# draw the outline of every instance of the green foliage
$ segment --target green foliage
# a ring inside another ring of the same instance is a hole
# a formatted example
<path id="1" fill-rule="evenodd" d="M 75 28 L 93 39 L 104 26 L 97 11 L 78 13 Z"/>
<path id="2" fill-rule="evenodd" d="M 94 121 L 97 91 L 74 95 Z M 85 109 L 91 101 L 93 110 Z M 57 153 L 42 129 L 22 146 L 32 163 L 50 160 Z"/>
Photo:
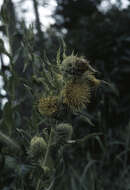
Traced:
<path id="1" fill-rule="evenodd" d="M 37 190 L 49 188 L 53 189 L 61 185 L 58 181 L 63 179 L 67 171 L 66 165 L 73 160 L 77 148 L 82 146 L 87 141 L 93 137 L 98 137 L 99 133 L 95 133 L 87 134 L 82 137 L 77 138 L 73 131 L 75 124 L 73 123 L 75 116 L 79 115 L 79 112 L 72 112 L 71 107 L 64 102 L 64 96 L 62 96 L 62 92 L 66 86 L 66 80 L 63 79 L 63 73 L 60 69 L 61 61 L 59 52 L 57 55 L 57 59 L 53 65 L 45 55 L 45 59 L 39 58 L 32 49 L 29 49 L 25 51 L 30 51 L 31 58 L 34 62 L 32 72 L 33 70 L 33 75 L 27 80 L 19 77 L 14 65 L 15 65 L 16 57 L 11 57 L 12 65 L 10 72 L 13 75 L 7 79 L 7 84 L 6 88 L 9 95 L 8 101 L 5 105 L 3 111 L 3 116 L 1 122 L 1 130 L 10 136 L 5 135 L 1 131 L 0 140 L 2 146 L 1 150 L 1 154 L 4 160 L 6 160 L 6 155 L 11 155 L 7 159 L 7 164 L 3 169 L 3 175 L 6 167 L 9 168 L 14 176 L 12 183 L 7 185 L 17 188 L 17 185 L 21 188 L 27 189 L 32 187 Z M 25 90 L 24 94 L 27 95 L 20 100 L 18 100 L 16 88 L 20 81 L 23 81 Z M 21 107 L 22 104 L 27 104 L 28 96 L 32 101 L 32 107 L 29 115 L 24 113 L 24 117 L 23 118 Z M 17 165 L 20 167 L 25 167 L 25 172 L 19 173 L 21 171 L 14 169 Z M 78 159 L 71 167 L 73 172 L 76 171 Z M 84 113 L 84 121 L 91 123 L 90 119 Z M 52 112 L 57 108 L 55 116 L 46 114 Z M 58 100 L 58 104 L 55 109 L 55 100 L 53 96 Z M 27 64 L 24 68 L 23 73 L 30 66 Z M 85 110 L 80 107 L 80 113 L 82 115 Z M 13 151 L 15 154 L 18 149 L 19 153 L 20 154 L 12 155 Z M 72 186 L 74 185 L 75 181 L 72 176 Z M 4 188 L 4 181 L 1 180 L 2 188 Z M 40 96 L 40 104 L 36 104 Z M 23 47 L 30 45 L 29 41 Z M 75 94 L 72 93 L 72 99 L 74 99 Z M 30 183 L 27 183 L 26 180 L 30 180 Z M 75 84 L 76 80 L 73 80 L 73 84 Z M 81 99 L 79 97 L 79 103 L 82 99 L 82 96 Z M 68 186 L 64 185 L 65 190 Z M 76 63 L 73 64 L 77 67 Z M 23 166 L 20 166 L 22 162 Z M 67 179 L 64 179 L 65 183 Z M 86 68 L 88 71 L 89 67 Z M 17 178 L 17 183 L 15 181 Z M 82 120 L 82 117 L 79 119 Z M 67 58 L 67 54 L 65 58 Z M 68 180 L 67 184 L 69 184 Z"/>

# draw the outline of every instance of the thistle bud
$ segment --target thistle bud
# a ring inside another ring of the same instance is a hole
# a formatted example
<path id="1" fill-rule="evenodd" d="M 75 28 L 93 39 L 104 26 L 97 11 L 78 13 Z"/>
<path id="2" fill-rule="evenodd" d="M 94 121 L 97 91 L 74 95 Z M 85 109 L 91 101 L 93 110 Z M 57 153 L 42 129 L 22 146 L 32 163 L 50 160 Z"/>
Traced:
<path id="1" fill-rule="evenodd" d="M 36 137 L 34 137 L 31 139 L 29 153 L 32 157 L 37 158 L 38 157 L 39 158 L 44 156 L 46 152 L 47 146 L 46 142 L 45 141 L 42 137 L 34 136 Z"/>
<path id="2" fill-rule="evenodd" d="M 56 126 L 56 141 L 61 143 L 61 144 L 68 141 L 69 139 L 70 141 L 73 131 L 73 129 L 71 125 L 67 123 L 62 123 Z"/>

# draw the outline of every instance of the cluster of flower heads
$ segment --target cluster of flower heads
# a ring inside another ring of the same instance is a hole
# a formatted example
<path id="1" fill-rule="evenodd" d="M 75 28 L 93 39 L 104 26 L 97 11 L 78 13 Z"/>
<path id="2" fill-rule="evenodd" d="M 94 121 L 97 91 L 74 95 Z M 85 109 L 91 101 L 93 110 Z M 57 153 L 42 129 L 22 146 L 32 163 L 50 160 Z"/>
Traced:
<path id="1" fill-rule="evenodd" d="M 45 78 L 47 80 L 45 84 L 49 90 L 45 92 L 44 96 L 39 99 L 38 106 L 38 111 L 44 116 L 52 118 L 58 118 L 62 115 L 63 117 L 64 112 L 67 108 L 74 112 L 80 111 L 85 108 L 88 103 L 90 103 L 91 96 L 94 89 L 100 85 L 101 81 L 96 78 L 95 75 L 96 71 L 92 68 L 88 61 L 82 57 L 78 57 L 74 55 L 66 56 L 63 60 L 61 64 L 57 64 L 58 70 L 57 74 L 55 69 L 53 72 L 53 67 L 50 66 L 51 71 L 51 75 L 49 75 L 49 69 L 45 74 L 44 70 Z M 55 160 L 54 160 L 50 150 L 52 150 L 57 147 L 60 147 L 73 142 L 72 138 L 73 132 L 73 128 L 71 124 L 67 123 L 59 123 L 58 125 L 56 121 L 56 125 L 51 128 L 50 135 L 43 133 L 42 137 L 38 136 L 34 136 L 30 141 L 29 154 L 32 158 L 38 161 L 38 163 L 44 172 L 44 177 L 48 177 L 50 180 L 55 170 Z M 50 76 L 54 74 L 54 77 Z M 63 113 L 60 116 L 60 112 Z M 59 152 L 61 151 L 57 151 L 57 153 Z"/>
<path id="2" fill-rule="evenodd" d="M 46 138 L 45 140 L 43 136 L 35 136 L 31 139 L 28 153 L 30 157 L 34 159 L 36 161 L 38 161 L 39 166 L 44 170 L 44 174 L 49 177 L 52 173 L 53 170 L 54 172 L 54 161 L 52 157 L 51 153 L 49 150 L 50 146 L 54 145 L 55 144 L 59 144 L 63 146 L 64 145 L 67 143 L 68 143 L 72 136 L 73 130 L 72 125 L 71 125 L 68 123 L 61 123 L 55 126 L 55 131 L 53 127 L 53 131 L 52 135 L 48 136 L 48 141 Z"/>
<path id="3" fill-rule="evenodd" d="M 31 157 L 38 159 L 44 158 L 47 152 L 48 141 L 47 143 L 46 141 L 43 137 L 39 136 L 38 137 L 37 135 L 33 137 L 30 142 L 29 152 L 28 152 Z M 61 142 L 62 140 L 62 143 L 66 143 L 71 139 L 73 131 L 72 125 L 68 123 L 61 123 L 57 125 L 56 125 L 55 129 L 55 133 L 53 133 L 53 138 L 51 139 L 55 139 L 55 143 Z"/>
<path id="4" fill-rule="evenodd" d="M 63 60 L 61 64 L 59 65 L 60 73 L 61 76 L 64 82 L 62 86 L 60 93 L 56 95 L 58 96 L 50 96 L 46 98 L 43 98 L 43 97 L 39 100 L 38 109 L 40 113 L 49 116 L 51 116 L 58 112 L 60 104 L 61 106 L 65 105 L 74 112 L 82 110 L 89 103 L 91 98 L 92 90 L 100 85 L 101 81 L 96 78 L 95 75 L 96 72 L 94 68 L 90 65 L 88 61 L 82 57 L 78 57 L 74 55 L 70 55 L 72 56 L 66 56 Z M 59 80 L 60 80 L 58 76 L 57 78 Z"/>

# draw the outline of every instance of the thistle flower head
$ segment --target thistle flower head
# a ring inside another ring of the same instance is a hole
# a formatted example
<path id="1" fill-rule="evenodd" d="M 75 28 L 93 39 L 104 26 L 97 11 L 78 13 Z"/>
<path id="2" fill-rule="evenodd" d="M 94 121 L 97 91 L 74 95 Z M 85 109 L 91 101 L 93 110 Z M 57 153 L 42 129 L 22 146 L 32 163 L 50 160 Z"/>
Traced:
<path id="1" fill-rule="evenodd" d="M 47 145 L 45 141 L 42 137 L 35 136 L 31 139 L 29 153 L 32 157 L 39 157 L 40 159 L 40 157 L 45 155 L 47 147 Z"/>
<path id="2" fill-rule="evenodd" d="M 94 72 L 94 69 L 90 66 L 89 62 L 82 57 L 78 57 L 73 55 L 66 57 L 63 61 L 61 65 L 61 69 L 63 73 L 64 77 L 64 78 L 68 76 L 68 75 L 71 76 L 79 77 L 80 76 L 86 71 L 89 70 L 93 70 Z"/>
<path id="3" fill-rule="evenodd" d="M 88 83 L 79 82 L 69 81 L 65 86 L 62 92 L 63 102 L 65 105 L 66 103 L 68 107 L 72 109 L 72 111 L 78 111 L 85 107 L 88 102 L 89 104 L 91 95 L 90 87 Z"/>
<path id="4" fill-rule="evenodd" d="M 40 98 L 38 105 L 38 109 L 41 114 L 44 115 L 51 116 L 57 112 L 58 108 L 58 97 L 54 96 L 50 96 L 46 98 L 43 98 L 45 97 Z"/>
<path id="5" fill-rule="evenodd" d="M 61 143 L 66 142 L 71 139 L 72 133 L 73 133 L 73 129 L 71 125 L 67 123 L 62 123 L 56 126 L 56 141 Z"/>

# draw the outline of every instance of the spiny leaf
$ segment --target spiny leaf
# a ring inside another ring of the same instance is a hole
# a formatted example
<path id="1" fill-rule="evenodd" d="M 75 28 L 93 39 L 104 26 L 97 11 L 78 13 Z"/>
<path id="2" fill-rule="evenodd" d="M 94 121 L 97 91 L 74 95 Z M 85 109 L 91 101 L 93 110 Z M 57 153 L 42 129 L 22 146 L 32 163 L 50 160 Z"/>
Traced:
<path id="1" fill-rule="evenodd" d="M 66 48 L 67 50 L 66 45 L 63 39 L 62 40 L 63 52 L 63 59 L 65 59 L 67 55 L 66 54 Z"/>
<path id="2" fill-rule="evenodd" d="M 57 52 L 56 60 L 57 64 L 58 67 L 61 63 L 61 47 L 60 47 Z"/>
<path id="3" fill-rule="evenodd" d="M 98 137 L 99 135 L 103 135 L 103 133 L 99 132 L 97 133 L 93 133 L 86 136 L 81 139 L 76 140 L 77 143 L 82 143 L 88 140 L 93 137 Z"/>

